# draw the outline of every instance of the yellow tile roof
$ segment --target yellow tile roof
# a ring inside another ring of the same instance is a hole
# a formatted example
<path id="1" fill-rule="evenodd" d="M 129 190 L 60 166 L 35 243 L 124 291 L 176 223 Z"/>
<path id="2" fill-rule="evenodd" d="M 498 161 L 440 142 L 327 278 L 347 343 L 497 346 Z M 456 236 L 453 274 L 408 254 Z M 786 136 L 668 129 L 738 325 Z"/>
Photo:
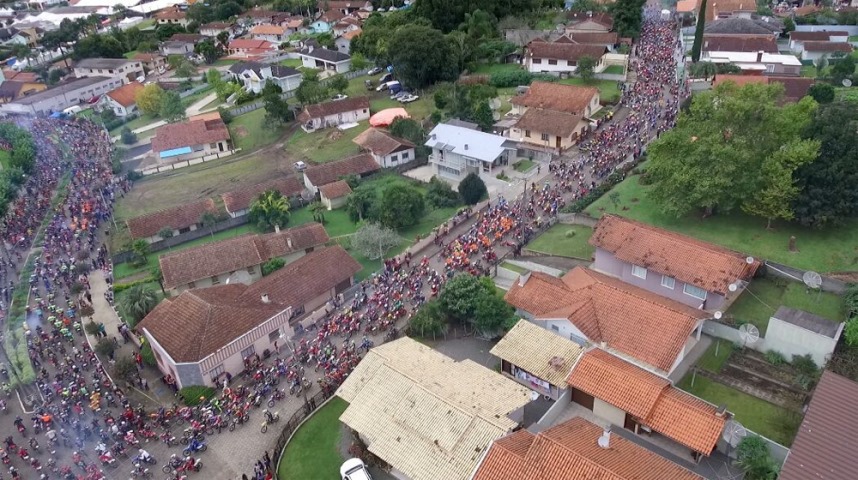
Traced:
<path id="1" fill-rule="evenodd" d="M 583 347 L 552 332 L 525 320 L 521 320 L 493 347 L 490 353 L 517 366 L 542 379 L 556 386 L 565 387 L 565 382 L 573 366 L 584 351 Z"/>

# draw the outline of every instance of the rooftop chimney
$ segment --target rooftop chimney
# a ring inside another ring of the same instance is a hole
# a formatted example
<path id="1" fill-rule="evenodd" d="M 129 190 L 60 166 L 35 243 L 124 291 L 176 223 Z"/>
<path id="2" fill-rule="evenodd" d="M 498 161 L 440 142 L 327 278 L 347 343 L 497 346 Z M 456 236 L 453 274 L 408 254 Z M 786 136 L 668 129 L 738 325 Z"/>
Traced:
<path id="1" fill-rule="evenodd" d="M 287 245 L 289 249 L 292 249 L 293 247 L 293 242 L 291 237 L 287 237 Z"/>
<path id="2" fill-rule="evenodd" d="M 531 274 L 530 270 L 519 276 L 519 282 L 518 282 L 520 287 L 524 287 L 531 275 Z"/>
<path id="3" fill-rule="evenodd" d="M 609 426 L 604 427 L 603 434 L 599 438 L 597 442 L 599 447 L 606 449 L 610 448 L 611 427 Z"/>
<path id="4" fill-rule="evenodd" d="M 765 52 L 761 51 L 758 51 L 757 54 L 756 61 L 757 63 L 761 63 L 762 61 L 763 53 Z"/>
<path id="5" fill-rule="evenodd" d="M 600 348 L 604 350 L 605 349 L 607 348 L 607 342 L 603 340 L 603 341 L 600 342 Z"/>
<path id="6" fill-rule="evenodd" d="M 270 303 L 269 295 L 267 293 L 263 293 L 261 296 L 261 301 L 266 304 Z"/>

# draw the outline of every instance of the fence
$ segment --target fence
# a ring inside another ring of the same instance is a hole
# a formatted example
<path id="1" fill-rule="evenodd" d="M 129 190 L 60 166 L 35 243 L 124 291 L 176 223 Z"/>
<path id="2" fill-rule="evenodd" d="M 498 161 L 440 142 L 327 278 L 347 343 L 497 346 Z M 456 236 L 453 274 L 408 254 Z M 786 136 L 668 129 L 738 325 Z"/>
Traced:
<path id="1" fill-rule="evenodd" d="M 593 228 L 599 220 L 584 213 L 561 213 L 557 215 L 558 223 L 585 226 Z"/>
<path id="2" fill-rule="evenodd" d="M 244 215 L 239 217 L 226 219 L 217 223 L 210 228 L 200 228 L 165 239 L 155 242 L 149 245 L 149 252 L 155 252 L 171 248 L 180 244 L 201 238 L 248 223 L 248 216 Z M 131 260 L 135 253 L 128 251 L 119 252 L 112 256 L 112 260 L 114 264 L 122 263 Z"/>
<path id="3" fill-rule="evenodd" d="M 228 150 L 229 151 L 220 152 L 210 155 L 181 161 L 163 165 L 157 165 L 152 167 L 137 169 L 134 171 L 146 176 L 171 171 L 182 168 L 230 156 L 242 150 L 240 148 Z"/>
<path id="4" fill-rule="evenodd" d="M 292 438 L 299 427 L 319 408 L 325 405 L 333 395 L 334 392 L 332 388 L 330 391 L 323 390 L 311 397 L 306 399 L 306 403 L 294 413 L 284 425 L 283 429 L 280 433 L 274 448 L 274 452 L 278 456 L 277 467 L 278 472 L 286 446 Z"/>
<path id="5" fill-rule="evenodd" d="M 806 271 L 796 268 L 780 264 L 766 260 L 765 263 L 767 273 L 791 281 L 796 281 L 803 282 L 802 278 Z M 827 276 L 822 276 L 822 283 L 820 287 L 822 291 L 830 292 L 840 294 L 844 293 L 847 287 L 847 283 Z"/>

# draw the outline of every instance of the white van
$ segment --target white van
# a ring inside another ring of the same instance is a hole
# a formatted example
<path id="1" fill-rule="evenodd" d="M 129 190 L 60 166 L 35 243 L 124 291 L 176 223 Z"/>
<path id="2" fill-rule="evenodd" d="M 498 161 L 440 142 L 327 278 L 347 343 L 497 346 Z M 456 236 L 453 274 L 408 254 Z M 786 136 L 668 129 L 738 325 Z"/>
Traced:
<path id="1" fill-rule="evenodd" d="M 81 106 L 76 105 L 67 108 L 63 110 L 64 114 L 72 116 L 77 114 L 81 112 L 83 110 Z"/>

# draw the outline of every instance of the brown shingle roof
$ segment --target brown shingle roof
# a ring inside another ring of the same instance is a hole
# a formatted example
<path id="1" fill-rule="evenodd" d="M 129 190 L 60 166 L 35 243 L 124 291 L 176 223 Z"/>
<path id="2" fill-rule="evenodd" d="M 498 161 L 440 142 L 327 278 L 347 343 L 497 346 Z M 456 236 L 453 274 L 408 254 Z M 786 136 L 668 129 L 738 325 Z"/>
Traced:
<path id="1" fill-rule="evenodd" d="M 750 280 L 761 263 L 755 260 L 749 265 L 744 255 L 706 242 L 614 215 L 604 215 L 598 222 L 590 239 L 590 244 L 608 251 L 620 260 L 653 270 L 661 274 L 670 276 L 708 291 L 727 296 L 729 285 L 738 280 Z"/>
<path id="2" fill-rule="evenodd" d="M 138 53 L 131 57 L 135 60 L 138 60 L 142 62 L 151 62 L 160 59 L 164 59 L 164 57 L 158 54 L 152 53 Z"/>
<path id="3" fill-rule="evenodd" d="M 342 34 L 342 38 L 343 38 L 350 41 L 354 38 L 362 34 L 362 29 L 358 28 L 359 29 L 349 31 Z"/>
<path id="4" fill-rule="evenodd" d="M 291 197 L 299 195 L 303 191 L 304 187 L 297 177 L 292 176 L 288 176 L 249 186 L 221 194 L 227 212 L 235 212 L 249 208 L 252 202 L 258 198 L 261 193 L 274 189 L 286 197 Z"/>
<path id="5" fill-rule="evenodd" d="M 778 50 L 777 43 L 774 37 L 769 35 L 717 35 L 709 34 L 704 36 L 703 43 L 703 51 L 755 52 L 762 51 L 769 53 L 778 54 Z"/>
<path id="6" fill-rule="evenodd" d="M 858 448 L 858 412 L 855 408 L 855 402 L 858 397 L 858 383 L 825 370 L 814 392 L 803 421 L 780 473 L 778 480 L 839 479 L 854 478 L 858 468 L 858 458 L 854 455 Z"/>
<path id="7" fill-rule="evenodd" d="M 157 235 L 159 231 L 165 227 L 170 227 L 174 229 L 183 229 L 199 223 L 203 213 L 210 212 L 217 215 L 217 210 L 212 199 L 206 199 L 195 202 L 171 208 L 132 218 L 126 221 L 132 238 L 136 239 L 145 238 Z"/>
<path id="8" fill-rule="evenodd" d="M 142 83 L 135 81 L 117 88 L 107 93 L 107 96 L 124 107 L 128 107 L 136 103 L 136 95 L 145 87 Z"/>
<path id="9" fill-rule="evenodd" d="M 583 116 L 585 109 L 595 96 L 599 95 L 599 89 L 592 87 L 584 87 L 547 82 L 535 81 L 530 86 L 526 93 L 511 98 L 510 103 L 525 107 L 533 107 L 569 113 Z"/>
<path id="10" fill-rule="evenodd" d="M 369 97 L 364 96 L 360 97 L 354 97 L 341 100 L 334 100 L 316 104 L 306 105 L 302 111 L 298 116 L 298 120 L 304 122 L 314 118 L 321 118 L 326 116 L 358 110 L 370 108 Z"/>
<path id="11" fill-rule="evenodd" d="M 319 187 L 334 182 L 347 175 L 364 175 L 379 170 L 380 166 L 375 161 L 369 154 L 359 154 L 340 161 L 327 163 L 320 165 L 308 167 L 304 172 L 305 175 L 315 187 Z"/>
<path id="12" fill-rule="evenodd" d="M 693 450 L 709 456 L 720 437 L 727 419 L 726 415 L 719 415 L 716 407 L 672 386 L 669 381 L 599 349 L 594 349 L 586 352 L 567 379 L 570 386 L 609 403 L 633 415 L 645 425 Z"/>
<path id="13" fill-rule="evenodd" d="M 416 147 L 414 144 L 406 140 L 395 137 L 384 131 L 370 127 L 352 140 L 362 148 L 378 156 L 385 156 L 398 151 Z"/>
<path id="14" fill-rule="evenodd" d="M 176 33 L 171 36 L 169 40 L 174 41 L 186 42 L 195 43 L 202 40 L 206 38 L 205 36 L 199 34 L 183 33 Z"/>
<path id="15" fill-rule="evenodd" d="M 198 362 L 222 348 L 287 308 L 275 302 L 263 303 L 260 296 L 243 298 L 242 294 L 249 288 L 240 283 L 186 291 L 174 298 L 164 300 L 144 318 L 136 328 L 140 331 L 146 330 L 164 349 L 176 363 Z"/>
<path id="16" fill-rule="evenodd" d="M 268 294 L 271 301 L 289 306 L 298 307 L 303 305 L 348 280 L 361 270 L 362 266 L 355 260 L 341 247 L 337 245 L 312 252 L 276 271 L 251 285 L 241 298 L 260 298 L 262 294 Z"/>
<path id="17" fill-rule="evenodd" d="M 186 19 L 186 13 L 171 7 L 171 8 L 164 9 L 159 11 L 155 14 L 155 19 L 162 19 L 166 20 L 171 19 Z"/>
<path id="18" fill-rule="evenodd" d="M 527 47 L 527 55 L 533 58 L 564 60 L 575 63 L 581 58 L 587 55 L 597 61 L 605 54 L 607 50 L 605 46 L 601 45 L 575 44 L 559 43 L 537 42 L 531 42 Z"/>
<path id="19" fill-rule="evenodd" d="M 515 128 L 564 137 L 570 137 L 583 117 L 582 116 L 558 111 L 535 108 L 529 108 L 515 124 Z"/>
<path id="20" fill-rule="evenodd" d="M 706 12 L 706 21 L 708 22 L 713 20 L 722 15 L 729 15 L 734 12 L 745 11 L 756 11 L 756 3 L 752 0 L 717 0 L 711 4 L 707 3 Z"/>
<path id="21" fill-rule="evenodd" d="M 853 48 L 851 44 L 846 42 L 811 41 L 805 41 L 803 44 L 803 50 L 811 52 L 839 52 L 848 53 L 852 52 Z"/>
<path id="22" fill-rule="evenodd" d="M 610 44 L 612 45 L 618 43 L 618 34 L 615 32 L 570 32 L 565 35 L 560 37 L 556 42 L 564 38 L 578 44 L 601 44 L 606 45 Z"/>
<path id="23" fill-rule="evenodd" d="M 330 239 L 321 223 L 310 224 L 265 235 L 245 235 L 175 252 L 160 256 L 159 262 L 163 277 L 164 287 L 170 289 L 203 279 L 248 268 L 265 262 L 276 257 L 280 257 L 296 252 L 323 245 Z"/>
<path id="24" fill-rule="evenodd" d="M 335 199 L 347 196 L 352 193 L 352 190 L 348 184 L 348 183 L 342 180 L 339 180 L 319 187 L 321 196 L 328 199 Z"/>
<path id="25" fill-rule="evenodd" d="M 570 20 L 569 26 L 573 26 L 584 21 L 590 20 L 610 30 L 613 28 L 614 20 L 610 15 L 600 12 L 590 14 L 586 12 L 572 11 L 567 12 L 567 19 Z"/>
<path id="26" fill-rule="evenodd" d="M 831 36 L 848 36 L 848 32 L 842 31 L 793 31 L 789 33 L 790 40 L 805 41 L 829 41 Z"/>
<path id="27" fill-rule="evenodd" d="M 609 448 L 599 447 L 598 440 L 603 434 L 602 428 L 578 417 L 557 425 L 534 435 L 524 429 L 495 441 L 474 476 L 474 480 L 665 480 L 704 480 L 700 476 L 614 433 L 610 435 Z"/>
<path id="28" fill-rule="evenodd" d="M 230 134 L 226 124 L 218 118 L 211 120 L 199 119 L 165 125 L 158 128 L 155 135 L 151 140 L 152 150 L 156 153 L 177 148 L 214 143 L 230 139 Z"/>
<path id="29" fill-rule="evenodd" d="M 692 308 L 680 303 L 588 269 L 579 267 L 559 278 L 536 272 L 532 273 L 523 287 L 516 281 L 504 297 L 514 306 L 535 316 L 537 321 L 549 319 L 567 319 L 574 325 L 593 343 L 606 342 L 607 348 L 614 349 L 663 371 L 669 371 L 699 320 L 708 316 L 705 312 Z"/>

